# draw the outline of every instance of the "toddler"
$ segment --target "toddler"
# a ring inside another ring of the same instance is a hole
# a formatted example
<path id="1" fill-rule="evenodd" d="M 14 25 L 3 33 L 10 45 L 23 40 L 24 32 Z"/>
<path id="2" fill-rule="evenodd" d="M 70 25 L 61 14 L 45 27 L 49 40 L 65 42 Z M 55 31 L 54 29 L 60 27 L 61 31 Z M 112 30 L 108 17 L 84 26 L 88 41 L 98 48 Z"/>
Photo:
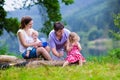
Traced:
<path id="1" fill-rule="evenodd" d="M 71 63 L 74 63 L 78 61 L 80 66 L 82 66 L 84 61 L 85 62 L 87 61 L 85 59 L 80 52 L 80 50 L 82 50 L 81 46 L 79 42 L 80 38 L 75 32 L 71 32 L 69 35 L 67 42 L 67 47 L 66 48 L 67 52 L 67 56 L 65 60 L 66 60 L 63 65 L 63 67 Z"/>

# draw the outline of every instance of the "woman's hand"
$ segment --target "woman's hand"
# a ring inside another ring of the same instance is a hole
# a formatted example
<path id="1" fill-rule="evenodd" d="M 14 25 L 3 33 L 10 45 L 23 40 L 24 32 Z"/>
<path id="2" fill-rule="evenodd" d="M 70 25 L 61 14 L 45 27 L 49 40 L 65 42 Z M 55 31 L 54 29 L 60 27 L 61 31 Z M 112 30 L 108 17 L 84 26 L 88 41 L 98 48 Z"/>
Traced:
<path id="1" fill-rule="evenodd" d="M 34 46 L 36 46 L 41 47 L 42 45 L 42 43 L 40 42 L 34 42 Z"/>

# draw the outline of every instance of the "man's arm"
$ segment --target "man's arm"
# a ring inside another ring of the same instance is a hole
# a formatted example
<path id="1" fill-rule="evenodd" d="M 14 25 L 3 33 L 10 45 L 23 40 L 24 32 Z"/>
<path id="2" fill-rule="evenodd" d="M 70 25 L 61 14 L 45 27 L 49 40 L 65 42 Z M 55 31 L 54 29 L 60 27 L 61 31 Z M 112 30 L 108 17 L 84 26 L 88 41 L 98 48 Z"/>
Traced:
<path id="1" fill-rule="evenodd" d="M 59 52 L 55 49 L 57 48 L 52 48 L 52 52 L 55 56 L 59 57 L 63 56 L 63 53 L 57 53 Z"/>

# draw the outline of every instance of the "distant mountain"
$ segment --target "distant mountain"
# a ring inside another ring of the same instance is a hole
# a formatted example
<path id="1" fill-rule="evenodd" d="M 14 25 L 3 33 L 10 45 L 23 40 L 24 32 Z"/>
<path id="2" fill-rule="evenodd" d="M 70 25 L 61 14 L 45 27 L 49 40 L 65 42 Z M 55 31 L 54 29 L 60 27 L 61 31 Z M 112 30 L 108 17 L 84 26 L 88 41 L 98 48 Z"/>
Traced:
<path id="1" fill-rule="evenodd" d="M 113 29 L 114 26 L 113 21 L 113 16 L 114 12 L 115 14 L 120 12 L 120 8 L 117 6 L 120 5 L 120 1 L 118 0 L 91 0 L 86 2 L 86 0 L 75 0 L 75 3 L 71 5 L 67 6 L 65 6 L 62 4 L 61 8 L 61 12 L 63 16 L 63 20 L 67 22 L 67 24 L 71 27 L 70 29 L 74 31 L 82 31 L 86 28 L 88 28 L 88 30 L 90 30 L 90 26 L 91 28 L 96 26 L 96 28 L 105 30 L 106 29 Z"/>
<path id="2" fill-rule="evenodd" d="M 84 0 L 74 0 L 74 3 L 70 5 L 66 5 L 62 3 L 61 4 L 61 11 L 63 18 L 69 17 L 70 16 L 74 13 L 80 11 L 78 10 L 84 9 L 85 11 L 86 6 L 88 9 L 88 6 L 93 4 L 94 2 L 98 2 L 100 0 L 92 0 L 88 1 Z"/>

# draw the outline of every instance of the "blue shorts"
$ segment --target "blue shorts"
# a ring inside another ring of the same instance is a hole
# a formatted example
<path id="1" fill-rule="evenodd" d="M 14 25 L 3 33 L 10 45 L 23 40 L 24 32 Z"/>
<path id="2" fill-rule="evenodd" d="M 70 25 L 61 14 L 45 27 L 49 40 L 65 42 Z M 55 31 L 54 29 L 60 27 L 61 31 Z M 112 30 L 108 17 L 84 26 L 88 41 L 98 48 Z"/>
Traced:
<path id="1" fill-rule="evenodd" d="M 32 48 L 34 49 L 30 50 L 29 57 L 26 57 L 27 51 L 27 49 L 23 54 L 22 52 L 22 56 L 24 59 L 37 58 L 36 48 Z"/>

